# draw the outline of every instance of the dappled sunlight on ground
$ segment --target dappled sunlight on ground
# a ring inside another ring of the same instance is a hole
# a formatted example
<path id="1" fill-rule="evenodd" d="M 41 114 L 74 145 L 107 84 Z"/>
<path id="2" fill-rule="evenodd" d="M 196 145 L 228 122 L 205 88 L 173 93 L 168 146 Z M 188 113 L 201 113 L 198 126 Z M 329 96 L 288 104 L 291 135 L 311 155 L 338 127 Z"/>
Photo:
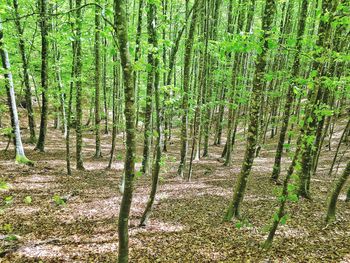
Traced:
<path id="1" fill-rule="evenodd" d="M 224 145 L 211 147 L 209 156 L 193 163 L 193 171 L 191 182 L 176 176 L 179 151 L 177 138 L 174 143 L 168 146 L 169 151 L 165 155 L 165 165 L 162 170 L 152 215 L 146 227 L 139 227 L 139 222 L 149 196 L 151 176 L 137 177 L 131 210 L 129 227 L 131 255 L 135 262 L 180 262 L 230 262 L 234 258 L 243 262 L 249 260 L 256 262 L 277 262 L 284 257 L 285 262 L 308 261 L 321 253 L 325 261 L 335 262 L 335 258 L 339 261 L 348 262 L 349 256 L 345 249 L 350 249 L 349 204 L 344 202 L 345 194 L 340 194 L 336 224 L 325 227 L 323 223 L 324 207 L 330 184 L 335 179 L 326 177 L 328 163 L 322 163 L 317 174 L 312 180 L 313 201 L 302 200 L 298 203 L 288 204 L 288 209 L 291 216 L 286 225 L 280 227 L 277 232 L 275 242 L 271 251 L 263 251 L 260 246 L 266 237 L 273 213 L 279 204 L 275 194 L 277 186 L 270 183 L 269 179 L 274 161 L 274 151 L 262 149 L 260 157 L 256 158 L 242 206 L 242 220 L 235 220 L 229 223 L 223 223 L 223 216 L 232 197 L 234 188 L 240 172 L 245 143 L 241 139 L 234 147 L 232 165 L 228 167 L 223 165 L 221 154 Z M 11 151 L 3 155 L 0 166 L 10 185 L 10 189 L 0 193 L 7 196 L 13 196 L 13 200 L 4 211 L 1 222 L 12 225 L 13 231 L 19 238 L 6 255 L 6 260 L 13 262 L 21 262 L 41 260 L 51 262 L 115 262 L 118 246 L 117 222 L 121 198 L 119 186 L 124 167 L 124 152 L 122 136 L 118 134 L 116 156 L 110 170 L 106 169 L 109 159 L 110 135 L 102 135 L 103 158 L 94 159 L 94 138 L 91 132 L 84 139 L 84 161 L 85 171 L 75 171 L 74 141 L 72 145 L 72 163 L 73 173 L 71 177 L 66 176 L 66 167 L 63 137 L 59 131 L 49 130 L 50 136 L 46 153 L 39 153 L 32 150 L 33 146 L 27 146 L 27 156 L 36 162 L 35 167 L 28 167 L 14 164 Z M 285 154 L 281 177 L 290 163 Z M 64 198 L 64 205 L 55 203 L 54 195 Z M 142 137 L 137 148 L 138 157 L 142 154 Z M 329 153 L 325 152 L 320 159 L 325 162 Z M 137 159 L 136 170 L 141 169 L 141 160 Z M 337 247 L 344 247 L 337 255 L 333 254 Z M 29 203 L 23 202 L 28 195 L 33 200 Z M 309 253 L 303 252 L 306 246 Z"/>

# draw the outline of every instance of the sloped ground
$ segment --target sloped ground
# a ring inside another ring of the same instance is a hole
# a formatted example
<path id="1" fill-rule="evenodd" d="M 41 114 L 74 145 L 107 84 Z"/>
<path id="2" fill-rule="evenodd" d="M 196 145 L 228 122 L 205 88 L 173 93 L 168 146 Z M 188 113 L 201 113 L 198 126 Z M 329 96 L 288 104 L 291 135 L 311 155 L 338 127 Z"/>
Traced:
<path id="1" fill-rule="evenodd" d="M 327 178 L 327 169 L 334 153 L 326 151 L 321 155 L 320 170 L 312 182 L 312 201 L 301 200 L 297 203 L 288 204 L 289 219 L 286 225 L 279 228 L 273 247 L 268 251 L 261 248 L 274 212 L 278 204 L 275 193 L 277 187 L 269 182 L 274 156 L 274 145 L 271 141 L 263 148 L 260 157 L 256 159 L 242 208 L 244 222 L 242 227 L 237 228 L 237 222 L 223 223 L 222 219 L 232 195 L 232 189 L 238 177 L 244 149 L 243 137 L 239 136 L 233 155 L 234 159 L 232 167 L 225 167 L 218 161 L 223 147 L 210 146 L 210 157 L 202 159 L 194 164 L 193 180 L 189 182 L 184 181 L 176 176 L 179 153 L 178 140 L 174 139 L 165 156 L 165 165 L 162 170 L 160 185 L 153 214 L 148 226 L 144 229 L 137 226 L 148 197 L 150 181 L 149 177 L 137 179 L 131 214 L 130 231 L 130 262 L 350 262 L 350 203 L 345 203 L 343 194 L 338 203 L 337 222 L 327 226 L 323 222 L 327 194 L 331 186 L 332 178 Z M 0 161 L 1 179 L 5 179 L 11 186 L 9 190 L 0 193 L 3 207 L 5 196 L 13 196 L 12 203 L 5 206 L 0 219 L 0 226 L 8 225 L 1 232 L 1 245 L 4 252 L 0 262 L 59 262 L 115 262 L 118 244 L 117 219 L 121 197 L 118 186 L 123 169 L 123 137 L 119 134 L 115 164 L 111 170 L 106 170 L 110 144 L 110 135 L 103 135 L 103 158 L 97 160 L 92 158 L 94 151 L 94 138 L 91 132 L 87 132 L 84 141 L 84 153 L 86 172 L 74 171 L 73 176 L 67 178 L 65 167 L 65 146 L 63 137 L 59 131 L 50 128 L 46 154 L 34 152 L 31 145 L 25 144 L 27 157 L 36 162 L 35 167 L 28 167 L 14 164 L 13 151 L 3 152 L 7 142 L 3 139 L 0 144 Z M 66 205 L 57 205 L 52 199 L 56 194 L 67 199 Z M 13 234 L 19 236 L 17 241 L 4 241 L 4 235 Z M 138 153 L 141 157 L 141 132 L 140 132 Z M 32 203 L 23 201 L 28 196 L 32 197 Z M 284 169 L 289 164 L 286 158 Z M 72 151 L 75 144 L 72 140 Z"/>

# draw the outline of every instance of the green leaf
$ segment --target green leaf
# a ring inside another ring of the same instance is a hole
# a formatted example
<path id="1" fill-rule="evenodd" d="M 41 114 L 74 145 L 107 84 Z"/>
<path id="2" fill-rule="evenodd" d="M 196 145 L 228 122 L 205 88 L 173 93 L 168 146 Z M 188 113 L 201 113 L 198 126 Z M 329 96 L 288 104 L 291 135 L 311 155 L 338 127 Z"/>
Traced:
<path id="1" fill-rule="evenodd" d="M 292 202 L 297 202 L 299 199 L 297 195 L 298 194 L 290 194 L 292 195 L 288 195 L 288 200 Z"/>
<path id="2" fill-rule="evenodd" d="M 65 201 L 57 194 L 56 194 L 52 197 L 54 198 L 52 198 L 56 205 L 60 206 L 61 205 L 65 205 Z"/>
<path id="3" fill-rule="evenodd" d="M 32 202 L 32 197 L 31 196 L 27 196 L 24 198 L 24 202 L 27 204 L 31 204 Z"/>
<path id="4" fill-rule="evenodd" d="M 16 235 L 9 235 L 3 240 L 8 241 L 17 241 L 18 239 Z"/>
<path id="5" fill-rule="evenodd" d="M 281 225 L 285 225 L 288 218 L 288 215 L 287 214 L 285 215 L 281 218 L 280 223 Z"/>
<path id="6" fill-rule="evenodd" d="M 10 187 L 9 186 L 6 182 L 2 181 L 0 183 L 0 190 L 6 190 Z"/>
<path id="7" fill-rule="evenodd" d="M 13 201 L 13 197 L 12 196 L 8 196 L 4 198 L 4 201 L 6 205 L 8 205 L 12 203 Z"/>

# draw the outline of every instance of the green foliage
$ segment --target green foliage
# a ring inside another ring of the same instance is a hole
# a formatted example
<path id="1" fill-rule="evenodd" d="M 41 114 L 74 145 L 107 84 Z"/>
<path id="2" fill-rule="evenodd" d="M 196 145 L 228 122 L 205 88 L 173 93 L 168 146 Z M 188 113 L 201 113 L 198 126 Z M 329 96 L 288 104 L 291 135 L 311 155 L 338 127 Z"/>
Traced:
<path id="1" fill-rule="evenodd" d="M 56 194 L 52 197 L 52 199 L 57 206 L 63 206 L 67 203 L 65 201 L 60 195 Z"/>
<path id="2" fill-rule="evenodd" d="M 25 202 L 23 203 L 30 204 L 32 203 L 32 197 L 30 196 L 26 196 L 23 201 Z"/>
<path id="3" fill-rule="evenodd" d="M 7 233 L 12 233 L 14 230 L 13 225 L 9 223 L 7 223 L 1 226 L 1 230 Z"/>
<path id="4" fill-rule="evenodd" d="M 8 183 L 4 181 L 0 181 L 0 190 L 5 190 L 9 189 L 9 187 Z"/>
<path id="5" fill-rule="evenodd" d="M 239 229 L 243 228 L 244 227 L 252 227 L 252 224 L 246 219 L 241 219 L 243 220 L 239 220 L 235 223 L 235 227 Z"/>
<path id="6" fill-rule="evenodd" d="M 13 202 L 13 197 L 11 196 L 7 196 L 4 198 L 4 202 L 6 206 L 11 205 Z"/>

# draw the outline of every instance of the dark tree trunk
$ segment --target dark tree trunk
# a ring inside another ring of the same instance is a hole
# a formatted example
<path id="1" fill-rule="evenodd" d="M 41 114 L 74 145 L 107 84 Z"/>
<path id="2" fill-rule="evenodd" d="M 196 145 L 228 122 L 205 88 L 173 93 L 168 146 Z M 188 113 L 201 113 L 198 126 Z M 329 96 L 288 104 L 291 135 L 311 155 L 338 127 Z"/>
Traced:
<path id="1" fill-rule="evenodd" d="M 35 149 L 43 152 L 45 147 L 46 135 L 47 129 L 48 107 L 48 48 L 48 43 L 47 38 L 48 34 L 47 19 L 47 0 L 40 0 L 40 17 L 41 39 L 41 78 L 42 96 L 41 117 L 39 137 L 36 145 Z"/>
<path id="2" fill-rule="evenodd" d="M 81 0 L 76 0 L 76 22 L 75 27 L 76 37 L 75 41 L 76 55 L 75 77 L 76 81 L 76 136 L 76 168 L 79 170 L 84 170 L 83 162 L 82 149 L 82 90 L 82 52 L 81 37 L 82 19 Z"/>

